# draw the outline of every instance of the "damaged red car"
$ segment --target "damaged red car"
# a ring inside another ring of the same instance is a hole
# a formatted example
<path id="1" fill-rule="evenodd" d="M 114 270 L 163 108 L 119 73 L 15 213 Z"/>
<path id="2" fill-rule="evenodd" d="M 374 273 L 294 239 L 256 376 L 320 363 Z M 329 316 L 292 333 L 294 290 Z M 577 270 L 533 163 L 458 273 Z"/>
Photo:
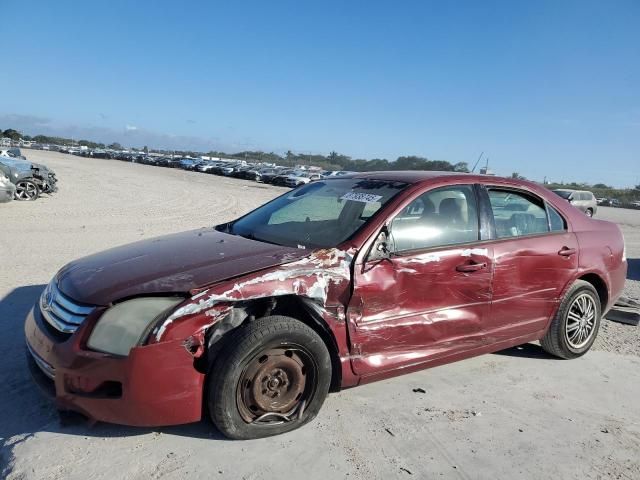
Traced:
<path id="1" fill-rule="evenodd" d="M 533 183 L 478 175 L 425 172 L 375 172 L 318 181 L 292 190 L 238 219 L 218 226 L 146 240 L 82 258 L 63 267 L 53 278 L 26 319 L 25 332 L 31 369 L 37 381 L 54 393 L 58 410 L 79 412 L 93 420 L 140 426 L 157 426 L 195 422 L 208 415 L 225 436 L 240 439 L 262 437 L 292 430 L 314 419 L 329 392 L 538 340 L 546 351 L 565 360 L 583 355 L 595 341 L 602 315 L 622 293 L 627 267 L 623 238 L 617 225 L 589 218 L 556 195 Z"/>

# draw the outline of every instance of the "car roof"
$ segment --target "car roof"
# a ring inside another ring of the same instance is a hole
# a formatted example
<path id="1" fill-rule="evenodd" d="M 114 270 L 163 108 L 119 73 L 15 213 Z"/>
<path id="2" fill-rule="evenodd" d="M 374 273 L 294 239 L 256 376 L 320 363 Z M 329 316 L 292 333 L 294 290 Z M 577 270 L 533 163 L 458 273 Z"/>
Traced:
<path id="1" fill-rule="evenodd" d="M 476 181 L 480 183 L 490 183 L 495 180 L 501 183 L 504 181 L 511 183 L 529 184 L 531 182 L 522 181 L 518 181 L 492 175 L 485 175 L 459 172 L 443 171 L 378 171 L 374 172 L 368 172 L 352 173 L 345 175 L 335 176 L 335 178 L 358 178 L 376 180 L 396 181 L 411 184 L 427 182 L 430 180 L 447 180 L 456 181 L 462 179 Z"/>

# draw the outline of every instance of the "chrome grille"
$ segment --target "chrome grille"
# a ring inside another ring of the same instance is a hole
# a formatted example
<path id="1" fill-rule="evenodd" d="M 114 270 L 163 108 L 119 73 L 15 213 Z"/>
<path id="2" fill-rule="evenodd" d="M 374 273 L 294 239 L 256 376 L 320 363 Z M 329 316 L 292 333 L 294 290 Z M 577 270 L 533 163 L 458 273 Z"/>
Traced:
<path id="1" fill-rule="evenodd" d="M 60 292 L 55 282 L 51 282 L 47 287 L 43 293 L 40 300 L 40 308 L 42 315 L 47 322 L 57 330 L 63 333 L 74 333 L 87 316 L 94 310 L 93 306 L 82 305 L 75 302 Z"/>

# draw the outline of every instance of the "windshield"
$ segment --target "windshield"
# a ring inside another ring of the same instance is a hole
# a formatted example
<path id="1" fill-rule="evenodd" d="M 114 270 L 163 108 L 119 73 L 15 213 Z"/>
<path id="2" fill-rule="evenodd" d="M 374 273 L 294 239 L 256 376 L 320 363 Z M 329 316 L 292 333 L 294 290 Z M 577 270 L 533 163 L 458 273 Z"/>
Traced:
<path id="1" fill-rule="evenodd" d="M 568 199 L 572 193 L 572 191 L 562 190 L 554 190 L 552 191 L 564 199 Z"/>
<path id="2" fill-rule="evenodd" d="M 229 233 L 260 241 L 301 248 L 325 248 L 334 247 L 349 238 L 367 222 L 370 217 L 406 186 L 403 182 L 357 179 L 334 179 L 313 182 L 275 199 L 222 229 Z"/>

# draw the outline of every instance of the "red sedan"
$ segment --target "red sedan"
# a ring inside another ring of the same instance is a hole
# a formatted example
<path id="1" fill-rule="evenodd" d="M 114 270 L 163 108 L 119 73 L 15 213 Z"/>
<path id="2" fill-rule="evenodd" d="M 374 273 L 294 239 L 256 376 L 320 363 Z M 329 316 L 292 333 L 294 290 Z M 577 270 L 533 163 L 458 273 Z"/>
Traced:
<path id="1" fill-rule="evenodd" d="M 547 352 L 567 360 L 587 353 L 596 338 L 601 318 L 623 291 L 627 267 L 623 238 L 617 225 L 587 217 L 560 197 L 533 183 L 478 175 L 426 172 L 375 172 L 321 180 L 292 190 L 234 221 L 215 227 L 170 235 L 108 250 L 70 263 L 57 273 L 25 321 L 26 339 L 33 376 L 55 393 L 57 409 L 77 411 L 94 420 L 141 426 L 155 426 L 193 422 L 207 414 L 226 436 L 245 439 L 267 436 L 294 429 L 314 419 L 329 392 L 537 340 Z"/>

